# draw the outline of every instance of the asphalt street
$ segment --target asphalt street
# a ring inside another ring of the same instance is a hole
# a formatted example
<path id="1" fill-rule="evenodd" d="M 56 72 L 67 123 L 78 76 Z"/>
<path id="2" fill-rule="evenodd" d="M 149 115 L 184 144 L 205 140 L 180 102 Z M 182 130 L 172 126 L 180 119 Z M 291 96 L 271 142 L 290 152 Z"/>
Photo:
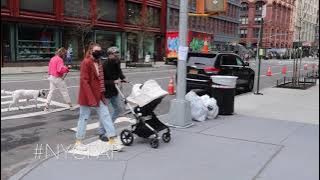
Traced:
<path id="1" fill-rule="evenodd" d="M 66 105 L 58 91 L 55 91 L 53 97 L 53 104 L 50 111 L 46 113 L 42 111 L 45 99 L 40 97 L 39 104 L 42 108 L 35 109 L 33 103 L 27 104 L 24 102 L 19 103 L 19 106 L 26 107 L 21 110 L 18 109 L 8 112 L 7 108 L 12 98 L 10 93 L 17 89 L 49 89 L 49 84 L 44 73 L 32 73 L 34 74 L 10 75 L 1 76 L 1 168 L 1 175 L 2 179 L 6 179 L 28 164 L 30 162 L 34 160 L 33 150 L 37 144 L 51 144 L 49 145 L 59 144 L 68 145 L 74 142 L 75 130 L 71 130 L 77 126 L 79 110 L 71 111 L 66 109 Z M 166 90 L 170 77 L 174 76 L 176 72 L 175 66 L 165 66 L 157 69 L 143 69 L 135 70 L 125 69 L 124 71 L 127 78 L 133 84 L 142 83 L 149 79 L 154 79 L 160 84 L 162 88 Z M 286 60 L 268 60 L 262 62 L 260 86 L 261 89 L 275 86 L 277 80 L 283 77 L 281 71 L 283 66 L 287 66 L 288 72 L 287 76 L 291 76 L 292 72 L 292 61 Z M 79 85 L 79 72 L 72 72 L 66 77 L 66 81 L 71 98 L 73 103 L 76 104 L 77 100 Z M 154 112 L 158 115 L 167 114 L 170 106 L 170 100 L 174 99 L 175 95 L 168 95 L 157 108 Z M 88 125 L 93 125 L 91 129 L 87 131 L 87 139 L 96 135 L 97 116 L 93 113 L 92 120 L 88 122 Z M 312 72 L 311 65 L 313 62 L 318 64 L 318 60 L 312 59 L 303 60 L 303 65 L 307 63 L 309 64 L 308 72 Z M 124 94 L 129 95 L 131 91 L 131 85 L 126 83 L 123 87 Z M 269 66 L 273 72 L 271 77 L 265 75 Z M 254 69 L 256 69 L 257 62 L 251 61 L 250 66 Z M 307 72 L 302 68 L 301 73 Z"/>

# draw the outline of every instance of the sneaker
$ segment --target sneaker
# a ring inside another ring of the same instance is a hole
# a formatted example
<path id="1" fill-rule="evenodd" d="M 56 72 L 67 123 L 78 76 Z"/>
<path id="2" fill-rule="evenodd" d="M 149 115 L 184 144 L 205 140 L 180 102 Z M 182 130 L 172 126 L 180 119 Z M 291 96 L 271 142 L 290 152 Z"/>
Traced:
<path id="1" fill-rule="evenodd" d="M 120 141 L 114 138 L 110 139 L 109 140 L 107 143 L 113 151 L 117 151 L 118 152 L 122 151 L 124 147 L 121 142 L 118 142 Z"/>
<path id="2" fill-rule="evenodd" d="M 107 142 L 109 140 L 107 136 L 103 135 L 99 135 L 99 139 L 104 142 Z"/>
<path id="3" fill-rule="evenodd" d="M 69 108 L 70 111 L 73 111 L 77 108 L 74 106 L 70 105 Z"/>
<path id="4" fill-rule="evenodd" d="M 87 146 L 83 145 L 85 144 L 80 143 L 76 143 L 74 146 L 75 151 L 76 150 L 83 151 L 87 151 L 88 150 Z"/>
<path id="5" fill-rule="evenodd" d="M 46 106 L 43 111 L 48 112 L 49 111 L 49 107 Z"/>

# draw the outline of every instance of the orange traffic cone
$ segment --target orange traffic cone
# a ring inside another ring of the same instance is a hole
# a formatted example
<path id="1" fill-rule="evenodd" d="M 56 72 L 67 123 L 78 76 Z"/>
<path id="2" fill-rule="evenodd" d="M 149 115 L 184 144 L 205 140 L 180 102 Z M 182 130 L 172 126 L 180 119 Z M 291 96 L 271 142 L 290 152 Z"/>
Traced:
<path id="1" fill-rule="evenodd" d="M 174 86 L 173 79 L 171 76 L 171 78 L 168 85 L 168 91 L 169 95 L 173 95 L 174 93 Z"/>
<path id="2" fill-rule="evenodd" d="M 209 49 L 208 48 L 208 43 L 206 39 L 204 42 L 203 50 L 202 48 L 202 53 L 208 53 Z"/>
<path id="3" fill-rule="evenodd" d="M 282 70 L 282 74 L 285 75 L 286 75 L 287 71 L 287 67 L 285 66 L 283 66 Z"/>
<path id="4" fill-rule="evenodd" d="M 266 76 L 272 76 L 272 74 L 271 67 L 269 65 Z"/>
<path id="5" fill-rule="evenodd" d="M 308 68 L 308 64 L 305 64 L 304 66 L 304 70 L 307 70 Z"/>

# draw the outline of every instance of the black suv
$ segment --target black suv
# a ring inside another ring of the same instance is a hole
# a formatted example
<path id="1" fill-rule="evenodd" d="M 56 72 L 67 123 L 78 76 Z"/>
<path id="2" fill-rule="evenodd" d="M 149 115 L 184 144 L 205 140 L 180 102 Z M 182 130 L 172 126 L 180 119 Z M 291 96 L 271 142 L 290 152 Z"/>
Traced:
<path id="1" fill-rule="evenodd" d="M 207 90 L 209 93 L 212 83 L 210 76 L 217 75 L 225 75 L 236 76 L 238 77 L 237 82 L 237 89 L 243 88 L 247 91 L 252 91 L 254 84 L 254 80 L 255 74 L 254 70 L 249 67 L 249 63 L 243 61 L 237 54 L 231 53 L 207 53 L 209 54 L 201 53 L 189 53 L 187 63 L 187 92 L 193 89 L 200 89 Z"/>

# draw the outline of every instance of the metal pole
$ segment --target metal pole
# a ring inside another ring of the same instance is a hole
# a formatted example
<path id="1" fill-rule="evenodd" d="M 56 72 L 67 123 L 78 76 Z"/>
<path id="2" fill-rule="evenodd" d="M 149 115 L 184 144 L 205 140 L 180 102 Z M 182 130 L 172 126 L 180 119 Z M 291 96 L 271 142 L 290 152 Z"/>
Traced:
<path id="1" fill-rule="evenodd" d="M 261 18 L 261 23 L 259 33 L 259 37 L 257 45 L 257 53 L 258 65 L 258 69 L 257 84 L 257 89 L 255 93 L 253 94 L 258 95 L 263 95 L 263 94 L 259 92 L 260 80 L 261 63 L 261 56 L 259 55 L 259 51 L 262 46 L 263 29 L 263 18 Z"/>
<path id="2" fill-rule="evenodd" d="M 172 100 L 170 106 L 169 117 L 168 125 L 174 127 L 181 128 L 185 128 L 189 127 L 193 125 L 191 117 L 191 111 L 190 102 L 189 102 L 185 100 L 186 88 L 186 60 L 184 59 L 178 59 L 177 80 L 177 99 Z M 188 0 L 180 0 L 180 4 L 179 25 L 179 49 L 187 46 L 188 23 Z M 179 54 L 179 58 L 181 57 Z"/>

